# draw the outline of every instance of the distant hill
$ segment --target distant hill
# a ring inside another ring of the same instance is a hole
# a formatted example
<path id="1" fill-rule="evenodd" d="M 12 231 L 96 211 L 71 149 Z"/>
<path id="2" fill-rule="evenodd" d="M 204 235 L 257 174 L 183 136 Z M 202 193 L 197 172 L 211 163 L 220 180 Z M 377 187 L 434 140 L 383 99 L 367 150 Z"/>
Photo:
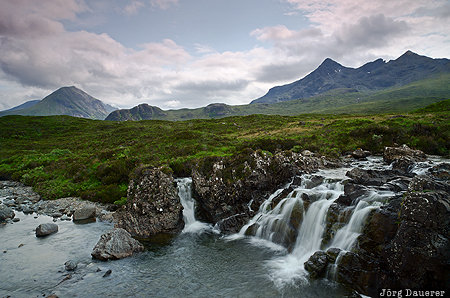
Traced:
<path id="1" fill-rule="evenodd" d="M 107 115 L 116 108 L 106 104 L 101 101 L 93 97 L 81 90 L 73 86 L 70 87 L 62 87 L 35 104 L 25 108 L 9 110 L 0 112 L 0 116 L 11 115 L 47 116 L 52 115 L 66 115 L 78 117 L 103 120 Z"/>
<path id="2" fill-rule="evenodd" d="M 0 112 L 13 111 L 14 111 L 31 107 L 35 105 L 36 104 L 42 100 L 31 100 L 29 101 L 28 101 L 19 105 L 4 111 L 0 111 Z"/>
<path id="3" fill-rule="evenodd" d="M 143 104 L 128 110 L 118 110 L 111 113 L 106 119 L 118 121 L 131 120 L 169 120 L 173 121 L 195 119 L 221 118 L 231 116 L 240 116 L 256 114 L 275 115 L 296 115 L 308 113 L 355 113 L 359 114 L 370 113 L 400 113 L 409 112 L 450 98 L 450 74 L 441 74 L 431 78 L 418 81 L 399 87 L 393 87 L 375 91 L 360 91 L 350 88 L 344 88 L 334 89 L 319 95 L 303 99 L 284 101 L 272 104 L 260 103 L 234 106 L 223 104 L 211 104 L 205 107 L 194 109 L 164 110 L 159 108 Z"/>
<path id="4" fill-rule="evenodd" d="M 135 121 L 140 120 L 153 119 L 166 116 L 166 113 L 161 109 L 157 107 L 151 106 L 147 104 L 141 104 L 131 109 L 124 109 L 116 110 L 110 113 L 105 119 L 106 120 L 116 121 L 135 120 Z"/>
<path id="5" fill-rule="evenodd" d="M 368 63 L 358 68 L 351 68 L 345 67 L 329 58 L 325 59 L 321 65 L 315 70 L 303 78 L 295 82 L 286 85 L 275 87 L 270 89 L 267 94 L 251 102 L 252 104 L 263 103 L 274 103 L 299 99 L 303 99 L 322 94 L 335 89 L 353 89 L 359 92 L 363 92 L 380 90 L 388 88 L 404 86 L 410 83 L 428 78 L 444 73 L 450 73 L 450 59 L 434 59 L 408 51 L 395 60 L 385 62 L 381 59 Z"/>

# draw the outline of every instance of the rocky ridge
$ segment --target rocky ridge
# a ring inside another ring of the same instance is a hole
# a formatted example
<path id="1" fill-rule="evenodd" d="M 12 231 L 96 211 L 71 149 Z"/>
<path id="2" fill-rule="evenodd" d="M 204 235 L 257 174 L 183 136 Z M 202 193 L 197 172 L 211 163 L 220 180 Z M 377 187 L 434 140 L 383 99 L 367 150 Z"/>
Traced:
<path id="1" fill-rule="evenodd" d="M 228 233 L 236 232 L 254 216 L 263 202 L 276 190 L 291 181 L 297 175 L 316 171 L 320 168 L 336 167 L 340 164 L 312 155 L 309 151 L 301 154 L 288 151 L 284 152 L 279 152 L 273 155 L 265 152 L 248 149 L 237 156 L 207 159 L 197 165 L 192 174 L 194 192 L 198 205 L 198 216 L 201 220 L 218 225 L 221 231 Z"/>
<path id="2" fill-rule="evenodd" d="M 357 239 L 355 246 L 348 252 L 343 252 L 334 260 L 328 256 L 328 252 L 318 251 L 304 265 L 312 278 L 326 277 L 327 272 L 333 272 L 331 278 L 352 288 L 365 295 L 378 296 L 380 288 L 399 289 L 412 289 L 449 290 L 448 281 L 450 272 L 448 264 L 450 257 L 450 200 L 448 195 L 450 188 L 449 180 L 450 164 L 438 164 L 431 168 L 423 175 L 417 175 L 411 171 L 415 163 L 426 161 L 423 152 L 403 146 L 396 148 L 386 148 L 384 160 L 393 164 L 393 169 L 384 171 L 353 169 L 346 174 L 352 179 L 346 184 L 344 194 L 330 207 L 327 219 L 327 240 L 339 228 L 348 221 L 348 217 L 342 216 L 348 206 L 354 206 L 358 197 L 367 192 L 369 188 L 375 187 L 381 190 L 391 190 L 398 194 L 389 198 L 386 204 L 371 212 L 362 233 Z M 407 160 L 408 167 L 395 167 L 395 165 Z"/>

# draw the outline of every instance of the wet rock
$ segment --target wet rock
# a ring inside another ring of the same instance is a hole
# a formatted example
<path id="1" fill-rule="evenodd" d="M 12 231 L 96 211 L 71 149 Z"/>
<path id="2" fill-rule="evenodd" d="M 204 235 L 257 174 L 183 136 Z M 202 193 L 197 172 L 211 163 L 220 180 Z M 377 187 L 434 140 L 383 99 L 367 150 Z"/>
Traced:
<path id="1" fill-rule="evenodd" d="M 60 219 L 63 221 L 70 221 L 71 219 L 69 216 L 65 215 L 63 215 Z"/>
<path id="2" fill-rule="evenodd" d="M 393 191 L 394 192 L 402 192 L 408 190 L 409 182 L 410 184 L 411 179 L 407 177 L 399 177 L 399 178 L 391 180 L 392 181 L 387 182 L 387 187 Z"/>
<path id="3" fill-rule="evenodd" d="M 8 207 L 15 207 L 16 205 L 15 200 L 13 199 L 6 199 L 4 200 L 3 201 L 3 205 L 4 205 Z"/>
<path id="4" fill-rule="evenodd" d="M 429 173 L 435 178 L 446 181 L 450 180 L 450 164 L 448 163 L 443 163 L 435 166 L 430 169 L 429 168 Z"/>
<path id="5" fill-rule="evenodd" d="M 69 260 L 65 262 L 64 267 L 65 265 L 65 270 L 68 271 L 73 271 L 77 268 L 77 264 L 72 260 Z"/>
<path id="6" fill-rule="evenodd" d="M 130 233 L 123 229 L 119 228 L 116 228 L 102 235 L 100 239 L 94 248 L 91 254 L 93 258 L 98 259 L 103 261 L 110 260 L 114 260 L 123 258 L 131 256 L 133 253 L 143 251 L 144 249 L 143 245 L 136 240 L 131 237 Z"/>
<path id="7" fill-rule="evenodd" d="M 366 157 L 370 156 L 372 152 L 364 150 L 360 148 L 359 148 L 357 149 L 351 153 L 351 156 L 356 159 L 366 159 Z"/>
<path id="8" fill-rule="evenodd" d="M 365 186 L 349 182 L 344 185 L 344 195 L 341 195 L 336 201 L 336 203 L 346 206 L 351 206 L 354 201 L 368 193 L 368 189 Z"/>
<path id="9" fill-rule="evenodd" d="M 10 208 L 4 205 L 0 205 L 0 222 L 4 222 L 8 219 L 11 219 L 15 217 L 15 215 L 14 211 Z"/>
<path id="10" fill-rule="evenodd" d="M 249 218 L 247 214 L 238 214 L 222 220 L 216 223 L 217 228 L 218 228 L 222 231 L 224 231 L 230 233 L 235 233 L 239 232 L 240 228 L 238 227 L 241 227 L 245 225 L 249 220 Z"/>
<path id="11" fill-rule="evenodd" d="M 328 266 L 329 260 L 326 252 L 322 251 L 317 251 L 309 258 L 307 262 L 304 263 L 304 267 L 306 271 L 308 271 L 310 275 L 310 277 L 314 279 L 322 277 L 325 275 L 327 266 Z"/>
<path id="12" fill-rule="evenodd" d="M 351 252 L 347 252 L 341 256 L 337 269 L 337 274 L 336 278 L 338 282 L 350 285 L 352 288 L 360 293 L 374 297 L 378 297 L 378 288 L 376 288 L 381 282 L 381 280 L 385 278 L 385 275 L 379 273 L 380 271 L 378 262 L 369 256 L 362 257 L 355 253 Z"/>
<path id="13" fill-rule="evenodd" d="M 47 236 L 54 233 L 58 232 L 58 225 L 57 225 L 53 223 L 47 223 L 45 224 L 40 224 L 36 229 L 36 237 L 42 237 Z"/>
<path id="14" fill-rule="evenodd" d="M 337 280 L 348 285 L 363 294 L 377 297 L 379 288 L 428 288 L 449 289 L 448 278 L 450 271 L 447 263 L 450 258 L 450 199 L 447 191 L 441 189 L 443 181 L 434 181 L 431 177 L 417 176 L 411 181 L 409 190 L 405 194 L 390 199 L 387 205 L 371 213 L 362 234 L 358 238 L 355 251 L 342 257 L 337 269 Z"/>
<path id="15" fill-rule="evenodd" d="M 431 177 L 423 175 L 419 175 L 413 178 L 408 186 L 408 190 L 411 192 L 418 191 L 422 192 L 423 191 L 443 191 L 450 192 L 450 186 L 448 183 L 441 181 L 433 180 Z"/>
<path id="16" fill-rule="evenodd" d="M 324 166 L 324 161 L 318 158 L 290 152 L 280 152 L 272 156 L 264 152 L 248 149 L 233 157 L 213 157 L 204 159 L 194 167 L 192 176 L 193 180 L 193 188 L 198 204 L 198 219 L 215 224 L 237 214 L 245 214 L 249 218 L 253 216 L 263 202 L 276 190 L 292 180 L 292 178 L 303 172 L 313 172 Z M 246 223 L 236 222 L 236 227 L 229 227 L 225 232 L 237 231 Z M 288 189 L 275 200 L 274 205 L 289 193 Z M 252 211 L 248 207 L 248 203 L 252 201 Z"/>
<path id="17" fill-rule="evenodd" d="M 128 189 L 127 202 L 123 210 L 117 212 L 117 227 L 125 228 L 133 237 L 142 238 L 149 238 L 159 233 L 175 234 L 182 231 L 184 224 L 182 213 L 183 208 L 180 201 L 173 177 L 169 174 L 164 173 L 163 169 L 151 168 L 144 168 L 135 173 L 136 178 L 131 180 Z"/>
<path id="18" fill-rule="evenodd" d="M 82 208 L 75 210 L 75 212 L 73 214 L 73 221 L 82 221 L 95 219 L 96 213 L 96 207 L 92 205 L 90 206 L 85 206 Z"/>
<path id="19" fill-rule="evenodd" d="M 327 257 L 330 263 L 335 263 L 336 260 L 338 256 L 341 252 L 342 250 L 338 248 L 330 248 L 326 251 Z"/>
<path id="20" fill-rule="evenodd" d="M 382 185 L 387 182 L 387 178 L 385 174 L 381 171 L 373 170 L 366 170 L 359 168 L 354 168 L 348 172 L 347 171 L 346 176 L 350 178 L 354 181 L 354 183 L 363 185 L 372 186 L 378 186 Z"/>
<path id="21" fill-rule="evenodd" d="M 402 159 L 406 161 L 416 162 L 420 161 L 424 161 L 426 160 L 426 156 L 422 151 L 418 150 L 414 150 L 410 148 L 406 145 L 405 144 L 399 147 L 385 147 L 383 156 L 383 160 L 388 163 L 391 163 L 397 160 L 401 160 Z"/>
<path id="22" fill-rule="evenodd" d="M 26 214 L 33 214 L 31 213 L 35 212 L 33 208 L 29 206 L 24 206 L 22 210 L 23 213 Z"/>
<path id="23" fill-rule="evenodd" d="M 15 217 L 15 218 L 12 219 L 13 222 L 19 222 L 20 220 L 20 219 Z"/>
<path id="24" fill-rule="evenodd" d="M 107 276 L 111 275 L 112 271 L 110 268 L 109 270 L 107 270 L 103 276 L 103 277 L 107 277 Z"/>
<path id="25" fill-rule="evenodd" d="M 281 200 L 285 199 L 294 189 L 295 188 L 291 186 L 285 189 L 281 192 L 275 197 L 272 200 L 271 204 L 271 208 L 273 209 L 279 204 Z"/>

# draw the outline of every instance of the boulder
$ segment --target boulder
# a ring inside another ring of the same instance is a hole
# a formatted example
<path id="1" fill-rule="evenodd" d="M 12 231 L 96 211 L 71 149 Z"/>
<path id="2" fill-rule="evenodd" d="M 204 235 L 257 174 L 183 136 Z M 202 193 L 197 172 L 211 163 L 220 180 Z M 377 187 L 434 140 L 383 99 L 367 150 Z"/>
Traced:
<path id="1" fill-rule="evenodd" d="M 357 149 L 351 153 L 351 156 L 356 159 L 366 159 L 366 157 L 370 156 L 372 152 L 364 150 L 360 148 L 359 148 Z"/>
<path id="2" fill-rule="evenodd" d="M 88 205 L 76 210 L 75 211 L 73 214 L 73 221 L 82 221 L 95 220 L 96 214 L 96 207 L 93 205 Z"/>
<path id="3" fill-rule="evenodd" d="M 441 163 L 429 169 L 429 173 L 435 178 L 441 180 L 447 181 L 450 180 L 450 164 L 448 163 Z"/>
<path id="4" fill-rule="evenodd" d="M 422 151 L 409 148 L 406 144 L 403 145 L 399 147 L 385 147 L 383 156 L 383 160 L 388 163 L 391 163 L 398 160 L 408 160 L 412 162 L 425 161 L 426 159 L 426 155 Z"/>
<path id="5" fill-rule="evenodd" d="M 13 209 L 4 205 L 0 205 L 0 222 L 3 222 L 7 220 L 7 219 L 11 219 L 15 217 L 15 213 L 14 213 Z"/>
<path id="6" fill-rule="evenodd" d="M 103 261 L 110 260 L 114 260 L 123 258 L 131 256 L 133 253 L 142 251 L 144 250 L 144 246 L 134 239 L 131 236 L 126 230 L 119 228 L 114 228 L 101 236 L 99 241 L 95 246 L 91 254 L 93 258 L 98 259 Z"/>
<path id="7" fill-rule="evenodd" d="M 116 227 L 122 228 L 128 231 L 133 237 L 140 238 L 150 238 L 160 233 L 171 234 L 175 234 L 182 231 L 184 224 L 182 212 L 183 209 L 172 175 L 164 173 L 162 168 L 140 168 L 135 171 L 134 177 L 130 182 L 128 189 L 127 202 L 123 209 L 117 212 L 116 216 L 117 220 Z"/>
<path id="8" fill-rule="evenodd" d="M 447 192 L 439 191 L 433 192 L 410 192 L 405 195 L 400 211 L 400 224 L 397 232 L 386 251 L 389 268 L 397 279 L 399 286 L 406 288 L 416 288 L 433 287 L 445 289 L 449 287 L 448 280 L 450 273 L 448 262 L 450 259 L 450 199 Z"/>
<path id="9" fill-rule="evenodd" d="M 450 192 L 450 186 L 448 183 L 441 181 L 437 180 L 433 180 L 430 176 L 420 175 L 414 177 L 411 181 L 408 186 L 408 190 L 411 192 L 418 191 L 422 192 L 425 191 L 443 191 Z"/>
<path id="10" fill-rule="evenodd" d="M 304 263 L 304 266 L 305 270 L 309 272 L 311 278 L 316 279 L 324 276 L 329 262 L 329 259 L 326 252 L 322 251 L 316 251 L 308 260 L 308 261 Z"/>
<path id="11" fill-rule="evenodd" d="M 198 219 L 215 224 L 239 213 L 243 217 L 250 218 L 254 216 L 263 202 L 275 191 L 291 181 L 293 177 L 301 173 L 311 173 L 324 166 L 325 160 L 311 156 L 305 156 L 301 154 L 289 152 L 282 152 L 272 155 L 259 150 L 246 149 L 239 154 L 231 157 L 212 157 L 204 159 L 195 166 L 192 173 L 193 183 L 193 188 L 198 205 Z M 222 232 L 231 233 L 237 231 L 244 225 L 246 221 L 235 221 L 223 227 Z M 274 202 L 277 202 L 288 194 L 284 191 Z M 329 167 L 335 164 L 329 163 Z M 249 209 L 250 202 L 252 203 Z"/>
<path id="12" fill-rule="evenodd" d="M 36 229 L 35 234 L 36 232 L 36 237 L 42 237 L 58 232 L 58 225 L 57 225 L 53 223 L 47 223 L 45 224 L 40 224 Z"/>
<path id="13" fill-rule="evenodd" d="M 450 200 L 447 190 L 441 181 L 436 181 L 429 177 L 417 176 L 410 183 L 409 190 L 403 194 L 390 199 L 388 204 L 371 213 L 362 234 L 358 237 L 355 250 L 346 254 L 341 258 L 337 268 L 337 281 L 348 285 L 364 295 L 377 296 L 380 288 L 400 289 L 408 288 L 449 290 L 448 280 L 450 273 L 448 262 L 450 258 Z"/>

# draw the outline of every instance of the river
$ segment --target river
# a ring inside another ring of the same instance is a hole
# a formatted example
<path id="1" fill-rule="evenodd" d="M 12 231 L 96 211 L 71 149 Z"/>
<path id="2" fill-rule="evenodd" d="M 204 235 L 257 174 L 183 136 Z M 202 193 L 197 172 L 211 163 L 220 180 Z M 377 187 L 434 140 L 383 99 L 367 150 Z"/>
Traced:
<path id="1" fill-rule="evenodd" d="M 16 216 L 20 221 L 12 224 L 0 225 L 0 297 L 40 297 L 52 294 L 62 297 L 210 297 L 344 297 L 352 292 L 333 282 L 325 280 L 311 281 L 307 279 L 303 264 L 313 252 L 321 248 L 325 211 L 343 191 L 341 183 L 345 179 L 345 173 L 349 167 L 336 170 L 321 171 L 317 174 L 326 178 L 322 183 L 309 188 L 302 184 L 286 199 L 303 205 L 298 192 L 315 193 L 318 197 L 303 214 L 303 222 L 295 246 L 291 252 L 271 241 L 272 234 L 264 230 L 252 237 L 244 236 L 245 231 L 251 223 L 259 222 L 266 230 L 273 226 L 272 219 L 286 217 L 287 207 L 269 210 L 263 206 L 257 216 L 236 235 L 224 236 L 212 226 L 196 221 L 193 214 L 194 204 L 190 192 L 190 178 L 177 180 L 179 193 L 184 207 L 185 230 L 166 245 L 147 244 L 147 250 L 132 257 L 115 261 L 103 262 L 92 259 L 90 253 L 102 234 L 114 226 L 110 223 L 98 221 L 90 224 L 76 224 L 70 221 L 56 221 L 60 229 L 57 233 L 44 238 L 36 238 L 34 230 L 41 223 L 52 222 L 52 218 L 44 215 L 27 215 L 16 211 Z M 349 250 L 361 230 L 365 218 L 371 209 L 378 208 L 388 194 L 379 193 L 361 199 L 355 208 L 348 224 L 340 229 L 329 246 Z M 379 158 L 351 165 L 365 168 L 386 168 Z M 77 270 L 71 272 L 65 271 L 64 262 L 72 260 L 78 264 Z M 109 269 L 112 274 L 103 277 Z"/>

